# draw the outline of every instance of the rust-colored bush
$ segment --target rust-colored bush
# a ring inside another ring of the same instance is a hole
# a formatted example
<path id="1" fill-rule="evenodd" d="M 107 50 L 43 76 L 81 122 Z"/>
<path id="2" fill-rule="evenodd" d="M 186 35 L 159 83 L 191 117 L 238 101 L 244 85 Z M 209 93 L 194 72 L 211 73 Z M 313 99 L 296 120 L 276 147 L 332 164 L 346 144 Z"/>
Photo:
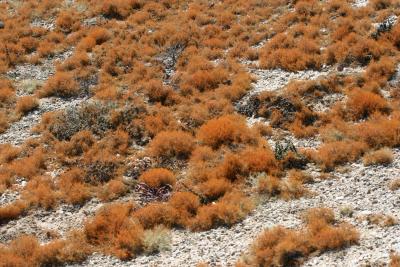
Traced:
<path id="1" fill-rule="evenodd" d="M 57 187 L 58 187 L 62 194 L 62 198 L 68 203 L 75 204 L 82 204 L 90 198 L 89 186 L 84 183 L 85 173 L 81 170 L 77 168 L 73 168 L 67 171 L 60 175 L 58 179 Z"/>
<path id="2" fill-rule="evenodd" d="M 310 38 L 302 37 L 304 38 L 294 38 L 290 35 L 285 33 L 279 33 L 272 38 L 262 49 L 260 55 L 260 65 L 265 68 L 279 68 L 291 71 L 297 71 L 307 69 L 319 69 L 322 65 L 324 61 L 318 42 Z"/>
<path id="3" fill-rule="evenodd" d="M 389 266 L 392 267 L 399 267 L 400 265 L 400 255 L 396 253 L 392 253 L 390 256 L 390 261 Z"/>
<path id="4" fill-rule="evenodd" d="M 79 25 L 79 23 L 76 23 L 76 16 L 78 15 L 73 13 L 75 12 L 71 12 L 63 11 L 61 12 L 60 12 L 55 22 L 57 27 L 63 32 L 65 33 L 69 33 L 74 30 L 78 29 Z"/>
<path id="5" fill-rule="evenodd" d="M 368 117 L 375 112 L 389 113 L 390 109 L 386 100 L 382 97 L 378 95 L 371 92 L 357 90 L 351 93 L 347 102 L 346 106 L 351 117 L 355 119 L 364 119 Z"/>
<path id="6" fill-rule="evenodd" d="M 134 213 L 134 217 L 137 218 L 141 225 L 146 229 L 150 229 L 158 225 L 163 225 L 167 227 L 172 227 L 170 226 L 178 225 L 178 219 L 177 219 L 179 215 L 177 210 L 173 207 L 167 203 L 160 203 L 151 203 L 144 207 L 138 210 Z"/>
<path id="7" fill-rule="evenodd" d="M 320 147 L 314 155 L 314 161 L 321 165 L 324 170 L 332 170 L 335 166 L 354 161 L 358 159 L 367 149 L 367 145 L 365 143 L 356 141 L 335 141 L 337 142 L 332 142 L 324 144 Z"/>
<path id="8" fill-rule="evenodd" d="M 234 224 L 244 219 L 246 215 L 250 213 L 254 207 L 252 200 L 245 196 L 241 193 L 237 192 L 231 192 L 223 197 L 217 202 L 213 203 L 200 207 L 196 216 L 193 220 L 191 226 L 192 230 L 198 231 L 212 229 L 210 228 L 221 226 L 229 226 Z"/>
<path id="9" fill-rule="evenodd" d="M 4 163 L 8 163 L 15 159 L 20 155 L 21 151 L 22 150 L 18 147 L 14 146 L 10 144 L 1 144 L 0 147 L 0 164 Z"/>
<path id="10" fill-rule="evenodd" d="M 40 42 L 36 50 L 37 50 L 39 56 L 44 58 L 45 57 L 53 56 L 55 53 L 56 46 L 55 43 L 51 42 L 47 40 L 44 40 Z"/>
<path id="11" fill-rule="evenodd" d="M 58 201 L 59 196 L 56 191 L 56 187 L 54 183 L 51 178 L 45 177 L 36 177 L 30 180 L 27 184 L 25 189 L 23 192 L 22 199 L 26 201 L 30 204 L 28 205 L 40 207 L 48 210 L 49 209 L 54 208 Z"/>
<path id="12" fill-rule="evenodd" d="M 177 211 L 178 215 L 177 222 L 179 225 L 188 226 L 191 218 L 195 216 L 200 205 L 199 197 L 189 192 L 175 192 L 171 197 L 168 202 L 170 206 L 174 208 Z"/>
<path id="13" fill-rule="evenodd" d="M 397 179 L 392 180 L 389 185 L 389 189 L 393 191 L 400 189 L 400 178 L 395 178 Z"/>
<path id="14" fill-rule="evenodd" d="M 249 148 L 242 151 L 239 155 L 243 161 L 247 168 L 249 172 L 253 172 L 257 173 L 258 172 L 275 173 L 278 168 L 278 163 L 272 150 L 268 147 L 259 147 L 257 148 Z"/>
<path id="15" fill-rule="evenodd" d="M 156 157 L 165 158 L 177 157 L 178 158 L 188 158 L 195 145 L 194 138 L 188 133 L 181 131 L 163 131 L 158 134 L 155 137 L 149 144 L 149 150 L 150 154 Z"/>
<path id="16" fill-rule="evenodd" d="M 247 126 L 245 120 L 241 117 L 237 115 L 227 115 L 214 119 L 208 121 L 208 122 L 201 126 L 197 133 L 197 137 L 201 142 L 214 148 L 218 148 L 220 146 L 224 144 L 228 145 L 234 143 L 255 143 L 256 141 L 254 134 Z"/>
<path id="17" fill-rule="evenodd" d="M 54 76 L 50 77 L 46 83 L 43 87 L 39 92 L 39 96 L 42 97 L 52 96 L 67 97 L 77 96 L 80 93 L 79 86 L 74 77 L 73 74 L 64 72 L 57 72 Z"/>
<path id="18" fill-rule="evenodd" d="M 161 81 L 157 80 L 151 80 L 144 84 L 143 83 L 144 90 L 148 96 L 151 102 L 158 102 L 165 103 L 172 92 L 170 88 L 163 85 Z"/>
<path id="19" fill-rule="evenodd" d="M 119 198 L 120 197 L 124 195 L 128 190 L 126 186 L 122 181 L 118 179 L 114 179 L 103 185 L 98 192 L 97 196 L 103 201 L 108 201 Z"/>
<path id="20" fill-rule="evenodd" d="M 312 209 L 306 217 L 306 228 L 299 230 L 295 230 L 289 229 L 279 226 L 266 230 L 256 239 L 251 248 L 250 255 L 244 263 L 253 266 L 299 266 L 303 260 L 309 257 L 312 253 L 317 251 L 321 253 L 325 251 L 340 249 L 357 243 L 359 238 L 359 234 L 352 226 L 345 224 L 334 225 L 334 217 L 332 212 L 328 209 Z"/>
<path id="21" fill-rule="evenodd" d="M 260 177 L 258 181 L 257 189 L 260 194 L 269 196 L 270 197 L 278 197 L 286 200 L 299 198 L 303 196 L 308 192 L 300 181 L 290 178 L 286 180 L 282 180 L 276 177 L 272 176 L 268 176 L 264 177 Z"/>
<path id="22" fill-rule="evenodd" d="M 400 128 L 400 119 L 399 115 L 392 114 L 391 118 L 387 118 L 382 116 L 377 117 L 353 126 L 351 130 L 350 136 L 356 140 L 360 140 L 366 143 L 371 147 L 376 148 L 380 148 L 384 146 L 391 147 L 399 146 L 400 142 L 399 134 Z"/>
<path id="23" fill-rule="evenodd" d="M 387 165 L 391 163 L 393 161 L 394 157 L 392 152 L 391 149 L 387 148 L 383 148 L 378 150 L 370 152 L 365 155 L 364 154 L 363 161 L 364 165 L 368 166 L 371 165 L 379 165 L 379 164 L 383 165 Z"/>
<path id="24" fill-rule="evenodd" d="M 99 45 L 105 42 L 111 38 L 111 35 L 109 31 L 108 31 L 104 28 L 98 27 L 96 27 L 90 30 L 88 37 L 90 37 L 94 39 L 97 45 Z"/>
<path id="25" fill-rule="evenodd" d="M 7 115 L 4 112 L 0 111 L 0 133 L 2 133 L 6 131 L 9 126 L 8 121 Z"/>
<path id="26" fill-rule="evenodd" d="M 122 259 L 127 259 L 131 258 L 143 250 L 143 236 L 144 232 L 142 226 L 133 220 L 130 216 L 133 208 L 131 204 L 124 204 L 116 203 L 103 207 L 94 217 L 86 222 L 84 228 L 84 232 L 88 243 L 96 246 L 107 253 L 110 253 Z"/>
<path id="27" fill-rule="evenodd" d="M 16 109 L 17 113 L 24 114 L 25 114 L 37 108 L 39 105 L 38 99 L 32 96 L 23 96 L 18 99 L 16 105 Z"/>
<path id="28" fill-rule="evenodd" d="M 45 163 L 46 157 L 45 153 L 42 149 L 38 148 L 32 152 L 32 154 L 27 157 L 15 160 L 10 164 L 10 168 L 16 175 L 29 179 L 33 178 L 35 175 L 39 174 L 42 169 L 45 169 Z"/>
<path id="29" fill-rule="evenodd" d="M 395 63 L 391 58 L 387 57 L 383 57 L 378 61 L 375 62 L 371 62 L 366 70 L 365 75 L 366 79 L 374 81 L 378 83 L 379 85 L 384 86 L 386 83 L 392 76 L 396 71 L 396 67 Z"/>
<path id="30" fill-rule="evenodd" d="M 158 188 L 162 186 L 167 185 L 173 186 L 176 182 L 176 178 L 172 172 L 166 169 L 162 168 L 154 168 L 156 169 L 151 169 L 143 173 L 139 178 L 140 181 L 154 188 Z"/>
<path id="31" fill-rule="evenodd" d="M 56 148 L 57 152 L 66 156 L 74 157 L 75 156 L 79 156 L 88 151 L 94 144 L 96 140 L 95 139 L 91 132 L 87 130 L 83 130 L 75 134 L 71 137 L 70 141 L 66 141 L 59 143 L 57 143 Z"/>
<path id="32" fill-rule="evenodd" d="M 212 178 L 207 181 L 203 183 L 202 183 L 198 186 L 200 191 L 205 198 L 210 201 L 213 201 L 221 197 L 232 189 L 232 185 L 229 180 L 228 180 L 224 178 Z"/>
<path id="33" fill-rule="evenodd" d="M 112 18 L 122 19 L 128 16 L 133 10 L 134 9 L 138 9 L 141 5 L 141 1 L 135 0 L 103 0 L 101 5 L 100 12 L 106 16 Z"/>
<path id="34" fill-rule="evenodd" d="M 13 203 L 0 207 L 0 225 L 11 220 L 13 220 L 17 218 L 26 210 L 27 206 L 27 204 L 23 201 L 18 200 Z"/>

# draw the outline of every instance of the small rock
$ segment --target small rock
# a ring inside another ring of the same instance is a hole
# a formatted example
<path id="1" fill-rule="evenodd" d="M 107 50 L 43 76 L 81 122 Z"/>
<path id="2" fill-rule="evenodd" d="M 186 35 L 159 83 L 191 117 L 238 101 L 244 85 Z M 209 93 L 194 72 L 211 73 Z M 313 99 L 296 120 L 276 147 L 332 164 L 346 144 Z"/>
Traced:
<path id="1" fill-rule="evenodd" d="M 5 25 L 3 21 L 0 21 L 0 29 L 3 29 Z"/>

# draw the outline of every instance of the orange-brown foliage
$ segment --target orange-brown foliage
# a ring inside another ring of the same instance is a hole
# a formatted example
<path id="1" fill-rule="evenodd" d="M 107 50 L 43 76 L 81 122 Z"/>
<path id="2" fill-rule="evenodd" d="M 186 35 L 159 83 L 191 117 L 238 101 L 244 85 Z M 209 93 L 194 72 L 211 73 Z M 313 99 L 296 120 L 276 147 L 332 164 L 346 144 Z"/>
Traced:
<path id="1" fill-rule="evenodd" d="M 2 133 L 6 131 L 9 126 L 8 121 L 7 115 L 4 112 L 0 111 L 0 133 Z"/>
<path id="2" fill-rule="evenodd" d="M 388 113 L 390 109 L 388 104 L 386 100 L 382 97 L 378 95 L 371 92 L 365 91 L 357 90 L 351 93 L 348 100 L 347 105 L 348 113 L 355 119 L 363 119 L 368 117 L 372 114 L 376 112 Z"/>
<path id="3" fill-rule="evenodd" d="M 18 147 L 14 146 L 10 144 L 1 144 L 0 147 L 0 164 L 4 163 L 8 163 L 17 158 L 21 152 L 21 149 Z"/>
<path id="4" fill-rule="evenodd" d="M 214 119 L 210 120 L 206 123 L 199 129 L 197 133 L 197 137 L 201 142 L 214 148 L 217 148 L 223 144 L 242 143 L 255 143 L 255 137 L 253 132 L 247 127 L 246 123 L 243 118 L 237 115 L 227 115 Z"/>
<path id="5" fill-rule="evenodd" d="M 27 184 L 25 189 L 23 192 L 22 199 L 26 201 L 30 204 L 28 205 L 40 207 L 45 209 L 49 209 L 54 208 L 58 201 L 59 196 L 56 191 L 56 187 L 54 183 L 51 178 L 45 177 L 36 177 L 30 180 Z"/>
<path id="6" fill-rule="evenodd" d="M 171 206 L 178 212 L 177 224 L 187 226 L 189 223 L 191 218 L 196 215 L 197 211 L 200 206 L 200 204 L 199 197 L 189 192 L 175 192 L 171 197 L 168 202 L 170 206 Z"/>
<path id="7" fill-rule="evenodd" d="M 61 174 L 58 180 L 57 186 L 62 193 L 62 197 L 67 203 L 76 204 L 82 204 L 90 198 L 90 194 L 89 187 L 83 182 L 85 177 L 85 172 L 77 168 L 74 168 L 70 170 Z"/>
<path id="8" fill-rule="evenodd" d="M 118 179 L 113 179 L 115 180 L 110 180 L 108 183 L 104 184 L 97 194 L 99 198 L 103 201 L 108 201 L 119 198 L 120 197 L 124 195 L 128 190 L 126 186 L 122 181 Z"/>
<path id="9" fill-rule="evenodd" d="M 163 131 L 158 134 L 155 137 L 149 144 L 149 151 L 152 155 L 156 157 L 167 158 L 175 157 L 180 158 L 187 158 L 190 154 L 194 147 L 195 146 L 194 139 L 191 134 L 181 131 Z"/>
<path id="10" fill-rule="evenodd" d="M 386 165 L 391 164 L 394 158 L 392 151 L 388 148 L 381 148 L 381 149 L 367 153 L 368 154 L 364 155 L 363 160 L 364 165 L 368 166 L 371 165 L 379 165 L 377 164 Z"/>
<path id="11" fill-rule="evenodd" d="M 198 185 L 200 191 L 205 198 L 210 201 L 213 201 L 221 197 L 231 190 L 232 189 L 232 185 L 230 181 L 224 178 L 212 178 Z"/>
<path id="12" fill-rule="evenodd" d="M 43 150 L 39 148 L 36 148 L 30 156 L 16 160 L 11 163 L 10 168 L 16 175 L 26 178 L 30 179 L 34 177 L 36 175 L 40 173 L 41 169 L 45 169 L 45 164 L 46 156 Z"/>
<path id="13" fill-rule="evenodd" d="M 151 203 L 135 212 L 134 215 L 138 220 L 143 227 L 147 229 L 150 229 L 158 225 L 163 225 L 167 227 L 170 227 L 178 224 L 178 221 L 182 222 L 182 220 L 177 220 L 179 215 L 177 210 L 173 207 L 167 203 L 160 203 Z"/>
<path id="14" fill-rule="evenodd" d="M 399 267 L 400 265 L 400 255 L 396 253 L 392 253 L 390 256 L 390 263 L 389 263 L 390 265 L 388 266 L 393 267 Z"/>
<path id="15" fill-rule="evenodd" d="M 367 150 L 367 146 L 364 142 L 350 141 L 338 141 L 334 142 L 328 143 L 322 145 L 318 150 L 313 157 L 316 162 L 321 165 L 324 170 L 332 170 L 335 166 L 349 162 L 355 161 Z"/>
<path id="16" fill-rule="evenodd" d="M 297 266 L 312 253 L 316 251 L 321 252 L 343 248 L 358 243 L 359 235 L 353 226 L 345 224 L 333 225 L 333 213 L 327 209 L 314 209 L 310 211 L 312 215 L 306 217 L 306 225 L 305 229 L 299 230 L 295 230 L 289 229 L 279 226 L 264 231 L 255 241 L 251 249 L 250 256 L 244 264 L 251 266 Z"/>
<path id="17" fill-rule="evenodd" d="M 18 99 L 16 105 L 16 111 L 21 114 L 25 114 L 37 108 L 39 105 L 38 99 L 32 96 L 23 96 Z"/>
<path id="18" fill-rule="evenodd" d="M 54 76 L 50 77 L 39 93 L 40 97 L 54 96 L 65 97 L 69 97 L 78 95 L 79 91 L 79 86 L 74 77 L 73 74 L 64 72 L 57 72 Z"/>
<path id="19" fill-rule="evenodd" d="M 121 204 L 117 203 L 106 206 L 95 215 L 96 216 L 85 223 L 84 232 L 88 243 L 97 246 L 107 253 L 111 253 L 122 259 L 127 259 L 133 257 L 143 249 L 143 245 L 142 241 L 144 232 L 142 226 L 133 220 L 130 216 L 133 207 L 129 204 Z"/>
<path id="20" fill-rule="evenodd" d="M 0 207 L 0 225 L 5 222 L 16 219 L 17 218 L 26 210 L 27 206 L 27 204 L 25 202 L 21 201 L 14 201 L 16 202 Z"/>
<path id="21" fill-rule="evenodd" d="M 194 231 L 207 230 L 217 226 L 229 226 L 234 224 L 244 219 L 246 215 L 250 213 L 254 207 L 253 201 L 241 193 L 237 192 L 231 192 L 223 197 L 217 202 L 206 205 L 199 208 L 196 216 L 193 220 L 191 227 Z"/>
<path id="22" fill-rule="evenodd" d="M 371 119 L 365 122 L 352 126 L 352 131 L 350 135 L 353 139 L 360 140 L 366 143 L 371 147 L 379 148 L 384 146 L 393 147 L 400 145 L 400 138 L 399 134 L 400 128 L 400 119 L 399 114 L 394 114 L 389 118 L 380 116 Z"/>
<path id="23" fill-rule="evenodd" d="M 127 17 L 133 10 L 139 8 L 141 5 L 141 1 L 135 0 L 103 0 L 101 5 L 100 12 L 109 17 L 120 19 Z"/>
<path id="24" fill-rule="evenodd" d="M 156 169 L 151 169 L 143 173 L 139 178 L 140 181 L 154 188 L 158 188 L 162 186 L 167 185 L 173 186 L 176 182 L 176 178 L 172 172 L 166 169 L 162 168 L 154 168 Z"/>

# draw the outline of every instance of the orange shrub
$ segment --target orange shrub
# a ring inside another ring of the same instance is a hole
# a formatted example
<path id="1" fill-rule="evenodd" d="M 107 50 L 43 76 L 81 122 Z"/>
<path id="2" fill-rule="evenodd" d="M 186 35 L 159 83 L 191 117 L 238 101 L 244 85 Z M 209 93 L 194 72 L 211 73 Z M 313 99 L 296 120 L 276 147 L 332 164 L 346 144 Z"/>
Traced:
<path id="1" fill-rule="evenodd" d="M 83 153 L 88 151 L 94 144 L 96 140 L 92 134 L 89 130 L 83 130 L 75 134 L 71 137 L 70 141 L 66 141 L 58 143 L 57 142 L 56 148 L 57 152 L 64 154 L 62 155 L 71 156 L 78 156 L 83 154 Z"/>
<path id="2" fill-rule="evenodd" d="M 21 38 L 20 43 L 23 48 L 24 48 L 27 53 L 31 53 L 31 52 L 35 51 L 38 45 L 38 41 L 35 38 L 31 37 L 23 37 L 25 38 Z"/>
<path id="3" fill-rule="evenodd" d="M 143 173 L 139 178 L 140 181 L 154 188 L 158 188 L 162 186 L 167 185 L 173 186 L 176 182 L 176 178 L 172 172 L 166 169 L 160 168 L 154 168 L 156 169 L 151 169 Z"/>
<path id="4" fill-rule="evenodd" d="M 319 45 L 315 40 L 306 37 L 298 38 L 294 38 L 290 35 L 285 33 L 279 33 L 272 38 L 262 49 L 260 55 L 260 66 L 267 68 L 279 68 L 291 71 L 297 71 L 307 69 L 319 69 L 322 65 L 324 60 Z"/>
<path id="5" fill-rule="evenodd" d="M 333 213 L 327 209 L 316 209 L 309 211 L 314 215 L 310 216 L 306 216 L 306 225 L 305 229 L 297 230 L 288 229 L 281 226 L 277 226 L 273 228 L 266 230 L 256 239 L 251 248 L 250 254 L 242 264 L 249 264 L 245 266 L 296 266 L 300 265 L 302 261 L 310 256 L 314 252 L 321 253 L 325 251 L 334 250 L 349 246 L 357 243 L 359 238 L 359 234 L 352 226 L 345 224 L 333 225 L 334 220 Z"/>
<path id="6" fill-rule="evenodd" d="M 270 197 L 275 197 L 273 196 L 279 197 L 286 200 L 293 199 L 297 199 L 307 194 L 308 192 L 300 181 L 294 179 L 282 180 L 276 177 L 272 176 L 265 177 L 261 177 L 258 181 L 257 189 L 260 194 L 265 194 Z"/>
<path id="7" fill-rule="evenodd" d="M 395 63 L 391 58 L 387 57 L 383 57 L 378 61 L 370 63 L 367 68 L 365 74 L 366 79 L 371 80 L 377 82 L 383 87 L 386 83 L 392 76 L 396 71 L 396 67 Z"/>
<path id="8" fill-rule="evenodd" d="M 88 243 L 96 246 L 107 253 L 111 253 L 120 258 L 121 259 L 127 259 L 131 258 L 143 250 L 143 238 L 144 232 L 142 226 L 136 222 L 130 217 L 133 207 L 131 204 L 123 204 L 117 203 L 106 206 L 97 213 L 94 217 L 86 222 L 84 228 L 84 232 Z"/>
<path id="9" fill-rule="evenodd" d="M 394 253 L 393 252 L 390 256 L 390 261 L 389 266 L 392 267 L 399 267 L 400 265 L 400 254 Z"/>
<path id="10" fill-rule="evenodd" d="M 8 104 L 14 101 L 15 97 L 15 93 L 14 89 L 12 89 L 11 85 L 6 82 L 2 82 L 0 79 L 0 103 L 1 105 Z"/>
<path id="11" fill-rule="evenodd" d="M 381 148 L 381 149 L 367 153 L 368 154 L 364 155 L 363 160 L 364 165 L 368 166 L 371 165 L 379 165 L 377 164 L 387 165 L 391 163 L 393 161 L 394 157 L 392 152 L 391 149 L 387 148 Z"/>
<path id="12" fill-rule="evenodd" d="M 0 111 L 0 133 L 2 133 L 6 131 L 9 126 L 8 121 L 7 115 L 4 112 Z"/>
<path id="13" fill-rule="evenodd" d="M 54 43 L 47 40 L 44 40 L 40 42 L 37 48 L 38 55 L 41 57 L 45 57 L 52 56 L 55 54 L 56 45 Z"/>
<path id="14" fill-rule="evenodd" d="M 171 197 L 168 202 L 171 207 L 172 207 L 178 212 L 177 224 L 187 226 L 189 223 L 191 218 L 196 215 L 197 211 L 200 206 L 200 202 L 198 197 L 192 193 L 188 192 L 175 192 Z"/>
<path id="15" fill-rule="evenodd" d="M 149 229 L 153 228 L 158 225 L 163 225 L 167 227 L 172 227 L 170 226 L 178 225 L 178 222 L 182 222 L 182 220 L 178 219 L 179 217 L 178 211 L 173 207 L 167 203 L 162 203 L 156 202 L 158 203 L 151 203 L 144 207 L 138 210 L 134 214 L 134 216 L 140 223 L 145 229 Z"/>
<path id="16" fill-rule="evenodd" d="M 185 75 L 181 83 L 181 87 L 184 92 L 191 92 L 193 87 L 199 91 L 202 92 L 215 89 L 222 83 L 227 80 L 228 76 L 228 72 L 222 68 L 218 67 L 210 70 L 198 70 L 192 74 Z"/>
<path id="17" fill-rule="evenodd" d="M 249 172 L 258 172 L 275 173 L 279 167 L 279 163 L 277 162 L 274 154 L 269 147 L 259 147 L 257 148 L 249 148 L 242 151 L 239 156 L 241 157 Z"/>
<path id="18" fill-rule="evenodd" d="M 196 216 L 192 222 L 191 229 L 197 231 L 208 230 L 214 227 L 223 226 L 230 226 L 242 220 L 253 210 L 254 206 L 253 201 L 241 193 L 237 192 L 231 192 L 223 197 L 217 202 L 213 203 L 200 207 Z"/>
<path id="19" fill-rule="evenodd" d="M 221 197 L 231 190 L 232 188 L 232 184 L 227 179 L 223 178 L 212 178 L 204 182 L 199 185 L 198 186 L 202 194 L 209 201 L 213 201 Z"/>
<path id="20" fill-rule="evenodd" d="M 78 95 L 80 91 L 79 86 L 74 77 L 73 74 L 64 72 L 57 72 L 54 76 L 50 77 L 46 83 L 43 87 L 39 92 L 40 97 L 54 96 L 65 97 L 70 97 Z"/>
<path id="21" fill-rule="evenodd" d="M 100 12 L 106 16 L 112 18 L 122 19 L 126 17 L 135 9 L 139 8 L 141 5 L 141 1 L 135 0 L 103 0 L 101 5 Z"/>
<path id="22" fill-rule="evenodd" d="M 400 145 L 400 138 L 399 134 L 400 130 L 400 119 L 399 114 L 397 115 L 393 114 L 390 119 L 382 116 L 377 117 L 353 126 L 350 135 L 354 139 L 362 141 L 366 143 L 371 147 L 379 148 L 383 146 L 394 147 Z"/>
<path id="23" fill-rule="evenodd" d="M 77 168 L 74 168 L 70 170 L 61 174 L 58 180 L 57 186 L 62 193 L 62 197 L 67 203 L 76 204 L 82 204 L 90 198 L 90 194 L 89 187 L 84 184 L 85 172 Z"/>
<path id="24" fill-rule="evenodd" d="M 0 144 L 0 164 L 4 163 L 8 163 L 13 160 L 17 158 L 21 152 L 21 149 L 18 147 L 14 146 L 10 144 Z"/>
<path id="25" fill-rule="evenodd" d="M 128 190 L 126 186 L 122 181 L 118 179 L 113 179 L 115 180 L 111 180 L 102 186 L 103 187 L 99 189 L 97 196 L 103 201 L 108 201 L 119 198 L 120 197 L 124 195 Z"/>
<path id="26" fill-rule="evenodd" d="M 347 107 L 349 115 L 355 119 L 362 119 L 368 117 L 375 112 L 389 113 L 390 109 L 386 100 L 382 97 L 378 95 L 371 92 L 356 90 L 350 94 L 349 98 L 347 102 Z"/>
<path id="27" fill-rule="evenodd" d="M 151 80 L 144 84 L 143 85 L 144 91 L 145 91 L 149 98 L 151 102 L 158 102 L 165 103 L 167 99 L 172 92 L 170 88 L 163 85 L 161 81 L 157 80 Z"/>
<path id="28" fill-rule="evenodd" d="M 38 99 L 32 96 L 23 96 L 18 99 L 16 105 L 16 109 L 17 113 L 24 114 L 25 114 L 37 108 L 39 105 Z"/>
<path id="29" fill-rule="evenodd" d="M 149 144 L 149 150 L 150 154 L 156 157 L 167 158 L 175 157 L 180 158 L 187 158 L 190 154 L 193 149 L 194 149 L 195 145 L 194 139 L 191 134 L 183 131 L 163 131 L 158 134 L 155 137 Z"/>
<path id="30" fill-rule="evenodd" d="M 220 146 L 224 144 L 228 145 L 234 143 L 256 143 L 256 140 L 254 134 L 247 126 L 245 120 L 241 117 L 237 115 L 227 115 L 214 119 L 208 121 L 208 122 L 201 126 L 197 133 L 197 137 L 201 142 L 214 148 L 218 148 Z"/>
<path id="31" fill-rule="evenodd" d="M 27 207 L 27 204 L 23 201 L 18 200 L 10 204 L 1 206 L 0 209 L 0 225 L 14 219 L 18 218 L 22 213 L 26 211 Z"/>
<path id="32" fill-rule="evenodd" d="M 335 141 L 337 142 L 332 142 L 324 144 L 317 150 L 313 157 L 316 162 L 321 165 L 324 170 L 332 170 L 335 166 L 349 162 L 355 161 L 367 150 L 367 146 L 364 142 L 352 141 Z"/>
<path id="33" fill-rule="evenodd" d="M 20 159 L 16 160 L 11 163 L 10 168 L 16 175 L 29 179 L 33 178 L 36 175 L 40 173 L 41 169 L 45 169 L 45 164 L 46 156 L 43 150 L 39 148 L 36 148 L 30 156 Z"/>
<path id="34" fill-rule="evenodd" d="M 394 191 L 400 189 L 400 178 L 395 178 L 397 179 L 394 179 L 390 182 L 389 187 L 390 190 Z"/>
<path id="35" fill-rule="evenodd" d="M 71 11 L 69 12 L 63 11 L 61 12 L 60 12 L 55 22 L 56 22 L 57 27 L 63 32 L 65 33 L 69 33 L 74 30 L 78 29 L 79 25 L 80 24 L 76 23 L 75 17 L 78 15 Z"/>
<path id="36" fill-rule="evenodd" d="M 54 208 L 58 201 L 59 196 L 56 191 L 56 188 L 51 178 L 45 177 L 37 177 L 30 180 L 27 184 L 23 192 L 22 199 L 26 201 L 32 206 L 36 206 L 41 207 L 48 210 L 49 209 Z"/>
<path id="37" fill-rule="evenodd" d="M 97 45 L 99 45 L 105 42 L 111 38 L 111 36 L 110 32 L 103 28 L 99 27 L 94 27 L 89 33 L 88 37 L 93 38 L 95 41 Z"/>

